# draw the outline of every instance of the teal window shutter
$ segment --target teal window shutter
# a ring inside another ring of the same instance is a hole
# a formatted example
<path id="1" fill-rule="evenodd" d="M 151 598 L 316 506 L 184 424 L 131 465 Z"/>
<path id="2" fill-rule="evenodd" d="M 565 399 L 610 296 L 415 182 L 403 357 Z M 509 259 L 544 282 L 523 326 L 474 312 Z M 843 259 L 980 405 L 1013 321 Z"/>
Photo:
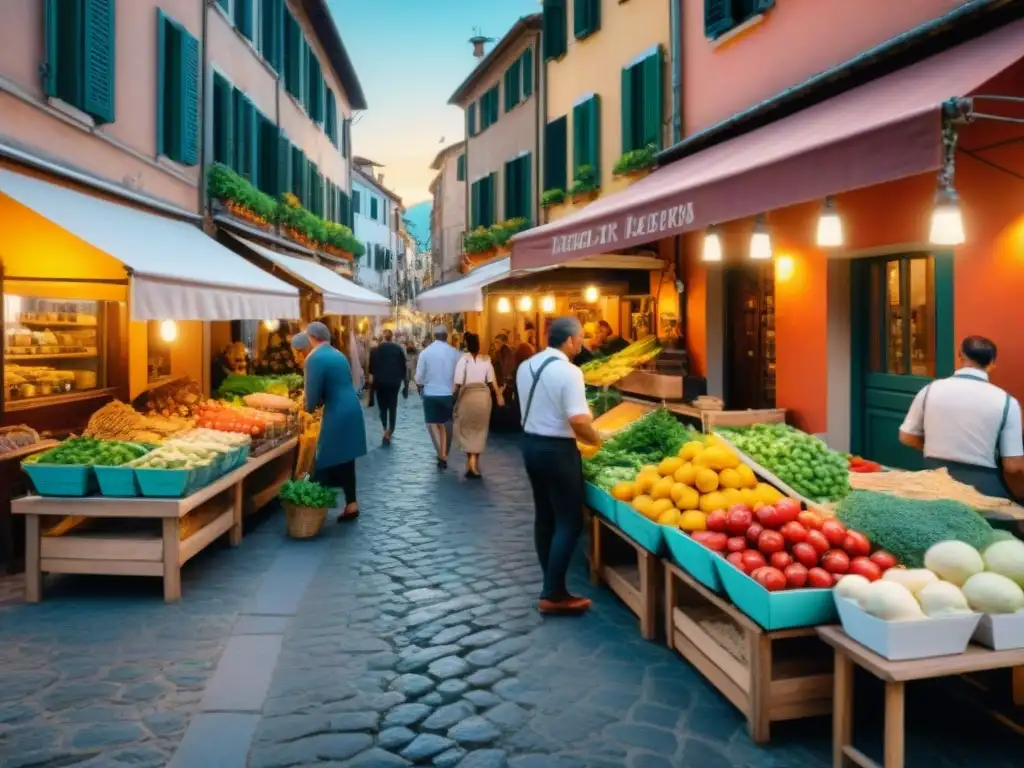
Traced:
<path id="1" fill-rule="evenodd" d="M 533 93 L 533 70 L 534 66 L 533 57 L 533 48 L 529 47 L 523 53 L 521 57 L 522 77 L 522 92 L 524 99 L 529 98 Z"/>
<path id="2" fill-rule="evenodd" d="M 198 40 L 182 29 L 179 34 L 181 76 L 180 129 L 180 143 L 178 161 L 187 166 L 193 166 L 198 163 L 199 155 L 200 125 L 199 113 L 200 105 L 200 78 L 199 45 Z"/>
<path id="3" fill-rule="evenodd" d="M 466 112 L 467 134 L 470 138 L 476 135 L 476 116 L 477 104 L 475 102 L 468 105 Z"/>
<path id="4" fill-rule="evenodd" d="M 601 124 L 600 109 L 600 96 L 594 95 L 588 102 L 588 132 L 587 143 L 589 155 L 589 163 L 595 170 L 598 180 L 600 180 L 600 157 L 601 153 L 600 148 L 600 128 Z"/>
<path id="5" fill-rule="evenodd" d="M 290 142 L 279 129 L 278 133 L 277 160 L 278 165 L 276 179 L 277 183 L 273 194 L 278 195 L 290 191 L 292 170 L 291 167 L 291 147 Z"/>
<path id="6" fill-rule="evenodd" d="M 704 16 L 705 36 L 710 39 L 715 40 L 735 25 L 733 11 L 733 0 L 704 0 Z"/>
<path id="7" fill-rule="evenodd" d="M 157 9 L 157 96 L 156 103 L 157 153 L 185 165 L 198 164 L 200 86 L 198 41 L 181 26 Z"/>
<path id="8" fill-rule="evenodd" d="M 361 213 L 361 197 L 360 192 L 357 188 L 352 190 L 351 205 L 353 214 Z"/>
<path id="9" fill-rule="evenodd" d="M 566 0 L 543 0 L 542 31 L 543 54 L 545 61 L 556 59 L 562 56 L 567 51 L 567 34 L 568 30 Z"/>
<path id="10" fill-rule="evenodd" d="M 600 0 L 574 0 L 574 36 L 580 40 L 586 38 L 600 29 Z"/>
<path id="11" fill-rule="evenodd" d="M 259 118 L 259 170 L 258 177 L 260 190 L 272 196 L 278 194 L 280 187 L 280 169 L 279 158 L 280 132 L 277 126 L 268 118 L 260 113 Z"/>
<path id="12" fill-rule="evenodd" d="M 277 71 L 281 72 L 282 54 L 283 50 L 282 25 L 284 15 L 283 8 L 283 0 L 261 0 L 260 6 L 261 22 L 260 49 L 264 59 Z"/>
<path id="13" fill-rule="evenodd" d="M 166 132 L 166 118 L 169 90 L 169 82 L 174 76 L 168 72 L 168 55 L 170 48 L 174 45 L 176 34 L 173 27 L 163 12 L 158 7 L 157 12 L 157 76 L 156 99 L 156 155 L 167 155 L 170 142 Z"/>
<path id="14" fill-rule="evenodd" d="M 641 146 L 655 145 L 659 150 L 662 146 L 662 132 L 664 101 L 663 76 L 663 51 L 659 45 L 656 52 L 642 61 L 637 66 L 642 73 L 643 85 L 643 133 Z"/>
<path id="15" fill-rule="evenodd" d="M 84 0 L 83 23 L 82 67 L 84 76 L 82 86 L 82 102 L 80 108 L 95 119 L 98 124 L 114 122 L 115 116 L 115 0 Z"/>
<path id="16" fill-rule="evenodd" d="M 81 65 L 83 40 L 81 35 L 83 6 L 80 2 L 65 3 L 60 0 L 47 0 L 44 9 L 45 17 L 44 21 L 47 59 L 44 82 L 46 93 L 80 108 L 82 101 L 82 70 Z"/>
<path id="17" fill-rule="evenodd" d="M 351 152 L 351 118 L 344 118 L 342 124 L 342 157 L 348 159 Z"/>
<path id="18" fill-rule="evenodd" d="M 510 104 L 506 111 L 510 108 L 517 106 L 521 100 L 521 92 L 522 64 L 521 59 L 517 59 L 510 67 L 508 73 L 509 81 L 508 86 L 511 92 L 507 97 Z"/>
<path id="19" fill-rule="evenodd" d="M 466 175 L 466 158 L 464 153 L 457 158 L 457 181 L 465 181 Z"/>
<path id="20" fill-rule="evenodd" d="M 302 201 L 305 194 L 303 187 L 303 174 L 305 166 L 305 159 L 303 154 L 299 148 L 290 144 L 291 165 L 290 182 L 290 192 Z"/>
<path id="21" fill-rule="evenodd" d="M 621 69 L 621 116 L 622 150 L 623 154 L 632 150 L 636 149 L 636 137 L 634 129 L 635 96 L 634 81 L 635 67 L 631 66 Z"/>
<path id="22" fill-rule="evenodd" d="M 519 175 L 520 187 L 520 202 L 519 215 L 532 222 L 533 210 L 532 181 L 532 154 L 528 153 L 519 159 L 520 169 Z"/>
<path id="23" fill-rule="evenodd" d="M 217 0 L 218 5 L 226 12 L 230 11 L 229 10 L 230 0 Z"/>
<path id="24" fill-rule="evenodd" d="M 338 137 L 336 107 L 335 97 L 333 91 L 329 88 L 325 88 L 324 94 L 326 98 L 324 122 L 325 132 L 335 147 L 338 147 Z"/>
<path id="25" fill-rule="evenodd" d="M 342 188 L 338 188 L 337 193 L 339 202 L 338 207 L 338 222 L 352 228 L 353 224 L 352 219 L 352 212 L 349 197 Z"/>
<path id="26" fill-rule="evenodd" d="M 518 160 L 507 161 L 504 165 L 504 216 L 505 220 L 515 217 L 518 204 L 518 192 L 516 181 L 518 166 Z"/>
<path id="27" fill-rule="evenodd" d="M 223 76 L 215 71 L 213 79 L 213 119 L 214 161 L 232 167 L 235 163 L 233 154 L 234 138 L 232 95 L 232 87 Z M 158 118 L 158 137 L 160 129 L 160 122 Z"/>
<path id="28" fill-rule="evenodd" d="M 488 226 L 493 225 L 497 219 L 497 200 L 496 193 L 498 176 L 496 172 L 492 172 L 489 176 L 488 190 L 489 194 L 488 201 L 488 206 L 485 212 L 488 217 Z"/>
<path id="29" fill-rule="evenodd" d="M 295 98 L 301 100 L 302 92 L 301 88 L 302 76 L 303 38 L 301 28 L 289 11 L 284 14 L 285 26 L 285 32 L 284 43 L 285 47 L 284 60 L 286 90 Z"/>
<path id="30" fill-rule="evenodd" d="M 252 41 L 254 37 L 253 0 L 234 0 L 234 22 L 236 27 L 243 36 Z"/>
<path id="31" fill-rule="evenodd" d="M 377 221 L 378 215 L 378 198 L 374 196 L 370 196 L 370 218 Z"/>
<path id="32" fill-rule="evenodd" d="M 567 189 L 567 117 L 563 116 L 546 124 L 544 138 L 544 189 Z"/>
<path id="33" fill-rule="evenodd" d="M 495 85 L 491 91 L 491 99 L 490 103 L 491 109 L 491 124 L 498 122 L 500 113 L 499 102 L 499 86 Z"/>
<path id="34" fill-rule="evenodd" d="M 580 167 L 588 165 L 592 167 L 599 178 L 600 174 L 599 164 L 600 154 L 600 98 L 595 94 L 585 101 L 575 105 L 573 109 L 573 177 L 575 177 Z"/>
<path id="35" fill-rule="evenodd" d="M 472 183 L 471 188 L 471 206 L 470 229 L 474 229 L 480 225 L 480 193 L 482 180 Z"/>

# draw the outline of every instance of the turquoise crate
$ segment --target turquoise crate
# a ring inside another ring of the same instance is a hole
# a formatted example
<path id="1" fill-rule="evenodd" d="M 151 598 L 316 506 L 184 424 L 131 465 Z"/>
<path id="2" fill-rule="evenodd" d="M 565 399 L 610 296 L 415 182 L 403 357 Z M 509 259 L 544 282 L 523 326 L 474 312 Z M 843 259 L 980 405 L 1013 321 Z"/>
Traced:
<path id="1" fill-rule="evenodd" d="M 198 467 L 193 470 L 193 476 L 189 492 L 192 493 L 204 488 L 212 482 L 215 476 L 215 468 L 212 462 L 210 466 Z"/>
<path id="2" fill-rule="evenodd" d="M 767 591 L 754 580 L 723 558 L 716 558 L 714 562 L 728 597 L 742 611 L 767 630 L 771 631 L 836 623 L 837 616 L 832 589 L 801 589 L 772 592 Z"/>
<path id="3" fill-rule="evenodd" d="M 57 497 L 82 497 L 95 492 L 97 485 L 91 465 L 61 465 L 27 462 L 22 464 L 23 470 L 27 473 L 39 495 Z"/>
<path id="4" fill-rule="evenodd" d="M 664 526 L 648 519 L 624 502 L 617 502 L 617 524 L 620 529 L 635 542 L 644 549 L 659 556 L 664 548 Z"/>
<path id="5" fill-rule="evenodd" d="M 170 469 L 136 468 L 135 473 L 142 495 L 148 497 L 179 498 L 188 495 L 194 478 L 194 470 Z"/>
<path id="6" fill-rule="evenodd" d="M 586 484 L 587 496 L 587 503 L 590 508 L 601 517 L 617 525 L 617 501 L 602 489 L 589 483 Z"/>
<path id="7" fill-rule="evenodd" d="M 115 497 L 136 497 L 140 493 L 135 474 L 134 468 L 126 466 L 93 466 L 101 495 Z"/>
<path id="8" fill-rule="evenodd" d="M 585 490 L 585 504 L 594 511 L 597 511 L 598 501 L 598 497 L 602 490 L 590 482 L 585 482 L 584 486 Z"/>
<path id="9" fill-rule="evenodd" d="M 670 559 L 678 566 L 707 588 L 716 593 L 720 594 L 725 591 L 721 579 L 715 566 L 714 561 L 722 557 L 693 539 L 685 533 L 677 529 L 664 526 L 663 534 Z"/>

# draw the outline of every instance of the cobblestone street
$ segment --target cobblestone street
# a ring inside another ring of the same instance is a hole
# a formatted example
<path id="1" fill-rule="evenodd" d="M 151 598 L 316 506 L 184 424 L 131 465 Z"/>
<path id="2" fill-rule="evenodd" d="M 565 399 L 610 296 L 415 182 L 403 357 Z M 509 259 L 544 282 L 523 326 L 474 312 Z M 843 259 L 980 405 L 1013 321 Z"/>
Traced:
<path id="1" fill-rule="evenodd" d="M 315 764 L 371 768 L 410 765 L 535 768 L 687 766 L 693 768 L 815 768 L 832 764 L 828 718 L 776 726 L 771 747 L 760 750 L 749 741 L 743 716 L 663 644 L 640 640 L 634 617 L 607 591 L 591 589 L 580 557 L 571 587 L 596 599 L 593 611 L 583 618 L 542 619 L 534 609 L 540 574 L 534 557 L 528 485 L 512 438 L 492 437 L 481 484 L 462 480 L 458 455 L 447 473 L 437 473 L 415 396 L 402 410 L 393 448 L 373 450 L 359 467 L 361 519 L 345 526 L 330 522 L 319 540 L 286 540 L 280 511 L 258 521 L 238 549 L 216 548 L 184 569 L 182 603 L 163 605 L 158 582 L 76 578 L 48 582 L 45 602 L 27 607 L 11 596 L 12 584 L 0 588 L 0 763 L 4 768 L 157 766 L 282 768 Z M 1018 738 L 993 729 L 987 717 L 923 687 L 908 703 L 910 765 L 1011 767 Z M 877 752 L 875 718 L 865 719 L 870 751 Z M 378 442 L 379 426 L 368 416 L 370 442 Z M 863 698 L 880 702 L 879 691 L 868 687 Z"/>

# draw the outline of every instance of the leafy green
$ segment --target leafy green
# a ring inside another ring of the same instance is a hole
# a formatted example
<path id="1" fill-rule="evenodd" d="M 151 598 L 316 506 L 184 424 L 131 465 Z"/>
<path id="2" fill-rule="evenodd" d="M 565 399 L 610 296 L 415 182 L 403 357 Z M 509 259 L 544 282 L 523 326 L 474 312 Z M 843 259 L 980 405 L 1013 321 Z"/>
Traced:
<path id="1" fill-rule="evenodd" d="M 150 446 L 134 443 L 115 441 L 105 441 L 87 436 L 76 436 L 68 439 L 52 449 L 32 457 L 27 463 L 47 465 L 79 466 L 88 465 L 111 466 L 120 466 L 143 456 L 151 450 Z"/>
<path id="2" fill-rule="evenodd" d="M 251 394 L 264 393 L 279 394 L 285 396 L 302 388 L 304 380 L 300 374 L 287 374 L 279 376 L 262 376 L 235 374 L 231 374 L 223 382 L 217 392 L 219 398 L 230 400 L 234 398 L 241 398 Z"/>
<path id="3" fill-rule="evenodd" d="M 584 478 L 603 487 L 609 487 L 620 480 L 630 480 L 643 465 L 659 462 L 667 456 L 676 455 L 684 443 L 694 438 L 694 433 L 665 409 L 658 409 L 638 420 L 603 445 L 596 455 L 583 461 Z"/>
<path id="4" fill-rule="evenodd" d="M 279 496 L 282 501 L 298 506 L 319 509 L 330 508 L 335 506 L 337 502 L 337 492 L 332 489 L 313 481 L 305 480 L 287 481 L 282 487 Z"/>

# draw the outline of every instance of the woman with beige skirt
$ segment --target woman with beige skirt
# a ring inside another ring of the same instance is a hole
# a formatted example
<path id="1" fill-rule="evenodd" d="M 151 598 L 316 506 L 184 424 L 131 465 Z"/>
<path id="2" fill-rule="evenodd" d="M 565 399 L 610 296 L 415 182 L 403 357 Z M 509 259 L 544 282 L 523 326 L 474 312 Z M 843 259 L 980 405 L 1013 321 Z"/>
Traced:
<path id="1" fill-rule="evenodd" d="M 489 357 L 480 354 L 480 340 L 478 335 L 466 332 L 464 339 L 467 351 L 458 361 L 455 371 L 454 382 L 455 402 L 454 441 L 467 455 L 466 478 L 482 478 L 479 468 L 479 456 L 484 452 L 488 435 L 492 405 L 491 393 L 493 389 L 499 407 L 503 406 L 503 395 L 497 383 L 493 367 Z"/>

